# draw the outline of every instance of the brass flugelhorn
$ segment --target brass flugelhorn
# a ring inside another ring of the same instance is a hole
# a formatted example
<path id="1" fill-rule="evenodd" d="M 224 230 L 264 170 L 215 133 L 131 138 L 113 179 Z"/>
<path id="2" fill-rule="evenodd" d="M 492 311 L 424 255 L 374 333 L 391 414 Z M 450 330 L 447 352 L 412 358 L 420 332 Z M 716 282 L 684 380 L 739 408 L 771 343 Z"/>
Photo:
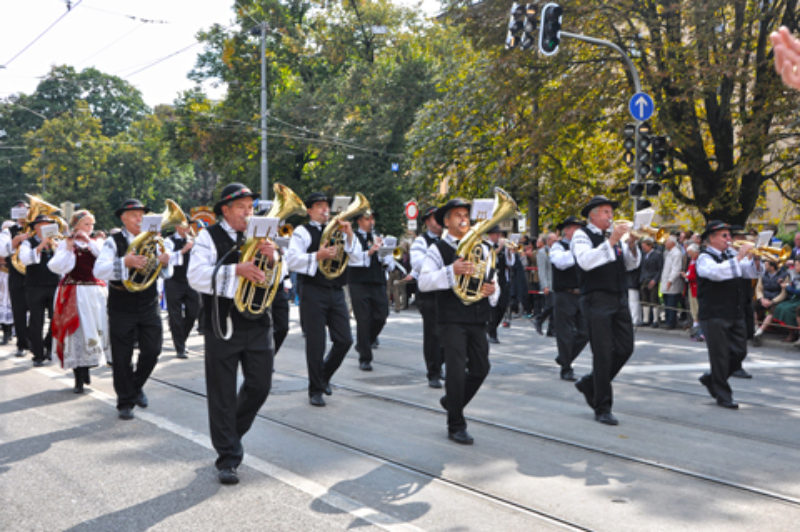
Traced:
<path id="1" fill-rule="evenodd" d="M 621 219 L 619 220 L 614 220 L 614 225 L 621 224 L 625 224 L 629 225 L 630 229 L 626 235 L 630 235 L 637 239 L 649 237 L 653 239 L 657 244 L 662 245 L 664 244 L 669 236 L 668 232 L 664 227 L 658 228 L 651 226 L 644 226 L 637 229 L 633 229 L 633 222 L 625 219 Z M 624 236 L 622 240 L 627 240 L 628 236 Z"/>
<path id="2" fill-rule="evenodd" d="M 29 201 L 29 208 L 26 222 L 25 233 L 30 237 L 36 233 L 30 224 L 40 215 L 45 215 L 49 216 L 61 210 L 59 208 L 45 201 L 39 196 L 29 194 L 25 194 Z M 26 267 L 19 258 L 20 247 L 19 245 L 12 255 L 11 260 L 12 265 L 19 273 L 24 275 L 26 271 Z M 56 221 L 59 225 L 61 234 L 66 234 L 66 224 L 61 217 L 55 217 Z"/>
<path id="3" fill-rule="evenodd" d="M 345 238 L 340 228 L 340 222 L 346 221 L 370 209 L 370 205 L 363 193 L 357 192 L 354 198 L 348 206 L 340 213 L 332 218 L 326 226 L 322 233 L 320 242 L 332 246 L 336 246 L 336 254 L 333 258 L 327 259 L 323 259 L 319 261 L 319 271 L 328 279 L 334 279 L 339 277 L 344 271 L 348 264 L 349 258 L 344 249 L 344 244 Z"/>

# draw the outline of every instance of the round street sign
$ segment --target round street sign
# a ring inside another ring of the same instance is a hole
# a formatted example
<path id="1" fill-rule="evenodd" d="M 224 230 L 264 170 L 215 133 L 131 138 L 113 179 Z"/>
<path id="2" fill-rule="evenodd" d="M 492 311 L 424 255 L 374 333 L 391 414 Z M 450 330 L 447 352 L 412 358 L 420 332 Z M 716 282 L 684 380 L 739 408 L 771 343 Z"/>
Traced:
<path id="1" fill-rule="evenodd" d="M 654 112 L 654 103 L 652 98 L 647 93 L 640 92 L 633 95 L 629 101 L 629 112 L 633 118 L 639 121 L 645 121 L 650 119 Z"/>
<path id="2" fill-rule="evenodd" d="M 405 208 L 405 215 L 407 219 L 412 220 L 416 219 L 419 213 L 418 206 L 416 202 L 412 200 L 406 203 Z"/>

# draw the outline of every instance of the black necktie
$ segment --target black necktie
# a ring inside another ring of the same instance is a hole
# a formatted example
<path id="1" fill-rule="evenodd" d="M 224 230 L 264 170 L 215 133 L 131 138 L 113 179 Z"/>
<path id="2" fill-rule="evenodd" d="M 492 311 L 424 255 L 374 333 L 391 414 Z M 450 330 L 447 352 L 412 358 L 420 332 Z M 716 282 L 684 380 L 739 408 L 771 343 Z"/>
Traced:
<path id="1" fill-rule="evenodd" d="M 373 236 L 371 232 L 367 232 L 366 237 L 368 247 L 371 247 L 373 243 Z"/>
<path id="2" fill-rule="evenodd" d="M 244 238 L 244 233 L 241 231 L 237 231 L 236 234 L 236 245 L 240 247 L 244 244 L 245 239 Z"/>

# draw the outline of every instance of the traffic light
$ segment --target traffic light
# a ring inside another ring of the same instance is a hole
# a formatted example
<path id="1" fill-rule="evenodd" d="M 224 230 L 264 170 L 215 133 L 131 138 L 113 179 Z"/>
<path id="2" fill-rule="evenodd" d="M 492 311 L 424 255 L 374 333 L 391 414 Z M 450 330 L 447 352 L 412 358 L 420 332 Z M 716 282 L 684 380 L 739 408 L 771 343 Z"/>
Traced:
<path id="1" fill-rule="evenodd" d="M 636 159 L 635 152 L 636 144 L 635 140 L 636 130 L 635 124 L 625 124 L 623 132 L 623 150 L 624 148 L 623 160 L 628 167 L 633 168 Z"/>
<path id="2" fill-rule="evenodd" d="M 637 179 L 647 177 L 651 170 L 651 154 L 649 150 L 651 142 L 650 131 L 651 133 L 650 125 L 646 122 L 639 125 L 638 130 L 637 159 Z"/>
<path id="3" fill-rule="evenodd" d="M 667 153 L 667 144 L 666 137 L 662 136 L 657 136 L 652 139 L 652 160 L 653 164 L 652 171 L 654 178 L 662 178 L 666 175 L 667 169 L 666 161 Z"/>
<path id="4" fill-rule="evenodd" d="M 539 41 L 539 48 L 542 54 L 549 56 L 555 54 L 558 50 L 560 41 L 560 37 L 563 9 L 558 3 L 550 2 L 545 5 L 542 10 L 542 20 L 540 28 Z"/>
<path id="5" fill-rule="evenodd" d="M 630 196 L 635 198 L 639 198 L 643 195 L 645 186 L 642 182 L 633 181 L 629 184 L 628 191 Z"/>
<path id="6" fill-rule="evenodd" d="M 506 49 L 511 49 L 519 45 L 522 50 L 527 50 L 534 46 L 536 41 L 534 36 L 537 29 L 539 8 L 537 4 L 533 3 L 523 4 L 514 3 L 511 8 L 510 17 L 506 42 Z"/>
<path id="7" fill-rule="evenodd" d="M 645 192 L 647 196 L 657 196 L 661 190 L 661 184 L 651 180 L 645 181 Z"/>

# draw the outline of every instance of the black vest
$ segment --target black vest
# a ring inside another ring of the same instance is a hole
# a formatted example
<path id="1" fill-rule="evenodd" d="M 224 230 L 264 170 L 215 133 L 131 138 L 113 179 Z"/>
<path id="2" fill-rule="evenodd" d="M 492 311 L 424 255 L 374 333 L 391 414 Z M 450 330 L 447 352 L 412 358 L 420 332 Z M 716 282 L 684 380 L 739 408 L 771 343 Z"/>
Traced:
<path id="1" fill-rule="evenodd" d="M 744 297 L 744 286 L 741 278 L 735 278 L 723 281 L 713 281 L 697 275 L 697 293 L 699 308 L 698 316 L 701 321 L 713 318 L 738 319 L 743 316 L 742 305 Z M 720 264 L 731 259 L 719 257 L 703 248 L 700 252 L 711 257 L 716 263 Z"/>
<path id="2" fill-rule="evenodd" d="M 342 288 L 346 282 L 346 277 L 344 273 L 335 279 L 327 279 L 321 272 L 318 267 L 314 276 L 309 276 L 305 274 L 297 274 L 301 278 L 304 285 L 312 285 L 330 288 Z M 319 250 L 321 237 L 323 229 L 317 227 L 309 223 L 303 225 L 306 229 L 311 237 L 311 242 L 306 251 L 308 253 L 314 253 Z"/>
<path id="3" fill-rule="evenodd" d="M 487 298 L 483 298 L 479 301 L 470 305 L 466 305 L 457 297 L 452 289 L 435 291 L 437 318 L 438 323 L 454 323 L 481 324 L 485 325 L 488 321 L 490 306 Z M 435 244 L 441 255 L 445 268 L 457 260 L 456 250 L 445 241 L 439 240 Z"/>
<path id="4" fill-rule="evenodd" d="M 422 300 L 435 300 L 435 292 L 422 292 L 417 285 L 416 294 L 415 298 Z M 439 241 L 440 237 L 430 237 L 427 230 L 420 235 L 426 242 L 426 248 L 430 248 L 430 246 Z"/>
<path id="5" fill-rule="evenodd" d="M 359 267 L 348 267 L 348 283 L 375 284 L 379 284 L 386 285 L 386 280 L 385 275 L 377 252 L 370 256 L 370 262 L 369 266 Z M 362 236 L 358 230 L 353 233 L 358 239 L 361 244 L 363 250 L 366 251 L 370 248 L 373 242 L 371 238 L 369 240 L 366 236 Z M 372 233 L 368 236 L 372 237 Z"/>
<path id="6" fill-rule="evenodd" d="M 172 282 L 178 282 L 184 284 L 188 284 L 187 273 L 191 252 L 183 254 L 183 264 L 179 266 L 174 264 L 173 269 L 173 273 L 169 280 Z M 174 246 L 174 251 L 179 252 L 187 244 L 187 240 L 178 237 L 177 234 L 170 237 L 172 239 Z"/>
<path id="7" fill-rule="evenodd" d="M 552 270 L 552 274 L 553 290 L 556 292 L 578 289 L 580 285 L 579 272 L 577 265 L 573 264 L 574 265 L 564 270 L 559 269 L 553 265 Z M 566 252 L 570 253 L 570 243 L 564 239 L 555 243 L 554 245 L 560 245 Z"/>
<path id="8" fill-rule="evenodd" d="M 258 316 L 245 316 L 240 313 L 233 304 L 233 299 L 220 296 L 217 299 L 218 304 L 220 324 L 224 332 L 226 317 L 230 315 L 235 330 L 240 331 L 244 329 L 263 327 L 270 327 L 270 312 L 268 311 Z M 207 229 L 214 243 L 217 254 L 217 260 L 221 259 L 235 244 L 228 234 L 218 223 Z M 204 325 L 206 331 L 212 331 L 213 324 L 212 308 L 214 304 L 214 296 L 203 293 Z M 227 256 L 222 264 L 229 265 L 239 263 L 240 252 L 237 248 Z M 260 300 L 261 294 L 260 288 L 256 294 L 256 299 Z M 231 282 L 237 282 L 234 278 Z"/>
<path id="9" fill-rule="evenodd" d="M 6 260 L 9 272 L 9 278 L 10 282 L 15 280 L 20 283 L 24 281 L 25 274 L 18 272 L 12 263 L 12 258 L 10 255 Z M 22 232 L 22 226 L 16 224 L 8 228 L 12 239 Z"/>
<path id="10" fill-rule="evenodd" d="M 616 247 L 612 248 L 616 255 L 616 260 L 603 265 L 588 271 L 580 270 L 580 287 L 582 295 L 597 291 L 616 293 L 627 293 L 626 270 L 620 244 L 618 243 Z M 595 249 L 606 240 L 604 234 L 597 234 L 588 229 L 583 230 L 587 234 Z"/>
<path id="11" fill-rule="evenodd" d="M 44 248 L 40 254 L 40 262 L 35 264 L 31 264 L 26 267 L 25 284 L 26 287 L 33 286 L 57 286 L 60 278 L 58 275 L 49 270 L 47 266 L 48 261 L 53 257 L 53 251 L 49 248 Z M 34 234 L 28 241 L 32 250 L 36 248 L 42 241 Z M 11 269 L 14 269 L 12 264 Z"/>
<path id="12" fill-rule="evenodd" d="M 506 289 L 508 284 L 507 273 L 507 263 L 505 249 L 499 250 L 499 244 L 488 242 L 486 243 L 494 249 L 496 257 L 495 268 L 496 271 L 494 280 L 496 280 L 502 291 Z"/>
<path id="13" fill-rule="evenodd" d="M 121 281 L 109 281 L 109 287 L 108 308 L 125 312 L 136 312 L 140 308 L 158 304 L 157 280 L 144 290 L 139 292 L 131 292 L 127 290 Z M 124 261 L 124 257 L 128 249 L 128 243 L 124 234 L 121 232 L 112 235 L 117 248 L 117 256 Z M 122 268 L 126 268 L 123 262 Z"/>

